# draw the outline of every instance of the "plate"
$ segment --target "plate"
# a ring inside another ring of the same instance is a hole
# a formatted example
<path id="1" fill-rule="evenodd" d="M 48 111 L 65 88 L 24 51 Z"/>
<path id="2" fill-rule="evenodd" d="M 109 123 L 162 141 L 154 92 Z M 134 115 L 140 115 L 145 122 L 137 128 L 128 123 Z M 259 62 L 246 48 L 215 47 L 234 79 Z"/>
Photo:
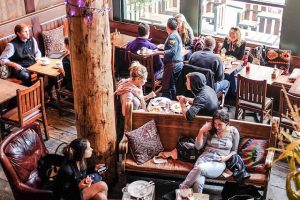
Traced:
<path id="1" fill-rule="evenodd" d="M 168 105 L 166 104 L 171 104 L 171 100 L 167 98 L 163 97 L 156 97 L 158 98 L 154 98 L 151 102 L 152 106 L 156 106 L 165 107 Z"/>
<path id="2" fill-rule="evenodd" d="M 142 54 L 140 49 L 139 51 L 138 49 L 137 54 L 142 55 L 149 55 L 153 54 L 154 51 L 150 49 L 148 49 L 144 52 Z"/>
<path id="3" fill-rule="evenodd" d="M 182 114 L 182 110 L 181 106 L 179 102 L 175 102 L 177 103 L 172 104 L 170 108 L 172 112 L 180 114 Z M 187 102 L 186 105 L 187 109 L 189 109 L 191 105 Z"/>
<path id="4" fill-rule="evenodd" d="M 129 194 L 134 197 L 137 198 L 141 198 L 147 196 L 151 193 L 152 189 L 152 188 L 147 181 L 139 180 L 140 181 L 135 181 L 130 184 L 129 183 L 128 190 Z"/>

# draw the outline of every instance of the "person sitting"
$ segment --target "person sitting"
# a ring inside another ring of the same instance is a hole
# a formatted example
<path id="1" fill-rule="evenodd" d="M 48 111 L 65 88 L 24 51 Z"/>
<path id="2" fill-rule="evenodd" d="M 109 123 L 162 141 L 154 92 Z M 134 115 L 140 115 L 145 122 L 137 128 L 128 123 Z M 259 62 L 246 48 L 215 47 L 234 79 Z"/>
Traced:
<path id="1" fill-rule="evenodd" d="M 188 60 L 191 55 L 192 51 L 192 47 L 194 38 L 193 31 L 189 24 L 188 23 L 184 15 L 180 13 L 174 17 L 176 20 L 178 24 L 178 32 L 182 40 L 183 47 L 186 49 L 190 50 L 190 51 L 186 56 L 185 54 L 184 60 Z"/>
<path id="2" fill-rule="evenodd" d="M 12 74 L 18 79 L 22 81 L 25 86 L 32 86 L 31 78 L 31 74 L 26 68 L 36 63 L 36 60 L 41 58 L 41 53 L 36 42 L 35 38 L 30 36 L 29 29 L 27 25 L 22 23 L 15 26 L 14 31 L 17 37 L 10 41 L 7 45 L 5 49 L 0 56 L 0 60 L 2 65 L 6 65 L 12 68 Z"/>
<path id="3" fill-rule="evenodd" d="M 214 89 L 217 93 L 221 91 L 224 91 L 226 96 L 230 86 L 230 84 L 228 80 L 224 80 L 224 70 L 223 63 L 220 57 L 217 55 L 213 53 L 214 47 L 215 49 L 216 42 L 214 38 L 210 36 L 206 36 L 204 42 L 204 47 L 203 51 L 198 51 L 193 53 L 189 60 L 189 64 L 202 68 L 209 69 L 214 73 L 214 79 L 215 83 L 214 85 Z"/>
<path id="4" fill-rule="evenodd" d="M 62 83 L 62 86 L 66 88 L 67 90 L 72 91 L 73 91 L 72 78 L 71 68 L 70 59 L 69 43 L 69 39 L 67 37 L 64 39 L 64 43 L 65 45 L 66 51 L 65 55 L 62 60 L 63 68 L 59 68 L 59 72 L 64 76 Z"/>
<path id="5" fill-rule="evenodd" d="M 229 114 L 223 110 L 218 110 L 213 114 L 212 122 L 206 122 L 200 129 L 196 138 L 195 143 L 195 148 L 199 150 L 204 148 L 204 152 L 200 155 L 195 164 L 193 168 L 189 173 L 185 179 L 181 185 L 180 183 L 180 188 L 193 187 L 193 191 L 198 193 L 202 193 L 206 177 L 211 178 L 217 178 L 222 174 L 226 167 L 226 162 L 235 154 L 237 154 L 238 146 L 240 137 L 238 130 L 234 127 L 229 125 Z"/>
<path id="6" fill-rule="evenodd" d="M 116 89 L 115 94 L 120 96 L 121 103 L 122 107 L 122 113 L 124 117 L 125 115 L 125 108 L 126 102 L 132 102 L 133 104 L 133 109 L 136 110 L 140 109 L 145 110 L 146 110 L 146 101 L 150 98 L 155 97 L 155 93 L 153 92 L 149 93 L 146 97 L 143 94 L 142 86 L 146 83 L 148 73 L 146 67 L 142 65 L 137 61 L 133 61 L 135 62 L 132 62 L 130 68 L 129 67 L 130 73 L 130 78 L 126 79 L 122 79 L 118 84 Z"/>
<path id="7" fill-rule="evenodd" d="M 103 164 L 98 164 L 91 167 L 87 167 L 86 159 L 91 157 L 93 149 L 91 148 L 90 143 L 87 139 L 81 139 L 77 138 L 70 143 L 65 149 L 64 152 L 66 159 L 60 168 L 56 177 L 54 187 L 54 199 L 76 200 L 80 200 L 97 199 L 106 200 L 107 196 L 108 188 L 106 182 L 101 181 L 101 175 L 95 176 L 99 180 L 92 179 L 91 174 L 96 172 L 99 169 L 105 165 Z"/>
<path id="8" fill-rule="evenodd" d="M 131 52 L 137 54 L 137 51 L 145 47 L 148 49 L 155 50 L 157 50 L 157 46 L 154 44 L 150 42 L 149 38 L 150 32 L 150 28 L 148 24 L 144 23 L 140 23 L 138 26 L 138 37 L 134 40 L 128 43 L 126 48 L 126 52 L 130 51 Z M 152 58 L 154 59 L 153 61 L 155 78 L 157 79 L 161 79 L 163 70 L 163 63 L 159 55 L 156 55 Z"/>
<path id="9" fill-rule="evenodd" d="M 198 72 L 193 72 L 186 75 L 186 85 L 187 89 L 191 91 L 195 97 L 193 98 L 188 98 L 182 95 L 178 96 L 177 95 L 177 99 L 180 103 L 182 109 L 182 113 L 184 117 L 188 120 L 192 120 L 197 114 L 201 115 L 212 116 L 214 112 L 218 109 L 218 101 L 217 96 L 214 90 L 208 86 L 206 84 L 206 79 L 204 75 Z M 186 104 L 188 102 L 192 106 L 188 109 L 187 110 Z"/>
<path id="10" fill-rule="evenodd" d="M 222 50 L 223 48 L 226 50 L 225 55 L 230 55 L 234 57 L 239 60 L 242 60 L 245 53 L 246 44 L 245 40 L 242 39 L 242 35 L 240 29 L 237 27 L 231 27 L 230 31 L 229 31 L 228 35 L 225 39 L 223 43 Z"/>

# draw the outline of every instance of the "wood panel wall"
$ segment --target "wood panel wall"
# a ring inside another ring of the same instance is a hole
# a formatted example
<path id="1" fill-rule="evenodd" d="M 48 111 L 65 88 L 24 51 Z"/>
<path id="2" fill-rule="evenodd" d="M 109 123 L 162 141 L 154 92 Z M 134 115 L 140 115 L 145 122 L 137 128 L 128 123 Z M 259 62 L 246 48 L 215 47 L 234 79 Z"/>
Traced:
<path id="1" fill-rule="evenodd" d="M 53 0 L 49 1 L 49 0 L 48 1 L 44 0 L 34 0 L 35 9 L 36 11 L 52 6 L 62 3 L 64 3 L 64 0 Z"/>
<path id="2" fill-rule="evenodd" d="M 25 15 L 26 13 L 25 9 L 25 5 L 24 0 L 0 0 L 0 9 L 1 7 L 0 16 L 0 23 L 5 21 L 17 18 Z"/>

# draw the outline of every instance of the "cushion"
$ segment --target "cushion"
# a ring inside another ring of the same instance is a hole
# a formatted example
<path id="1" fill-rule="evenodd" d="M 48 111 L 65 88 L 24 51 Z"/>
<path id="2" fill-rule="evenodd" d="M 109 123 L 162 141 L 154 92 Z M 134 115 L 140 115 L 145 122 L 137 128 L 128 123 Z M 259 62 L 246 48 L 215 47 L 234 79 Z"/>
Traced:
<path id="1" fill-rule="evenodd" d="M 241 138 L 239 145 L 239 154 L 243 160 L 245 164 L 248 171 L 251 172 L 257 172 L 264 173 L 266 172 L 265 167 L 265 161 L 267 153 L 266 149 L 268 146 L 267 147 L 267 142 L 268 141 L 264 140 L 249 138 Z"/>
<path id="2" fill-rule="evenodd" d="M 44 42 L 45 48 L 45 54 L 48 55 L 54 53 L 60 52 L 64 50 L 65 50 L 64 43 L 64 36 L 63 32 L 64 26 L 60 26 L 60 27 L 47 31 L 43 31 L 42 34 Z"/>
<path id="3" fill-rule="evenodd" d="M 129 145 L 131 153 L 134 159 L 137 164 L 142 164 L 151 159 L 160 152 L 164 150 L 159 136 L 157 132 L 156 125 L 154 120 L 151 120 L 139 128 L 129 132 L 125 133 L 128 138 Z"/>
<path id="4" fill-rule="evenodd" d="M 283 50 L 279 49 L 267 48 L 266 51 L 266 61 L 268 66 L 273 66 L 277 65 L 277 68 L 284 70 L 284 74 L 288 74 L 288 72 L 290 65 L 291 55 L 291 51 L 289 50 Z"/>
<path id="5" fill-rule="evenodd" d="M 10 67 L 9 67 L 5 65 L 0 65 L 0 78 L 2 79 L 6 79 L 10 76 L 11 72 Z"/>

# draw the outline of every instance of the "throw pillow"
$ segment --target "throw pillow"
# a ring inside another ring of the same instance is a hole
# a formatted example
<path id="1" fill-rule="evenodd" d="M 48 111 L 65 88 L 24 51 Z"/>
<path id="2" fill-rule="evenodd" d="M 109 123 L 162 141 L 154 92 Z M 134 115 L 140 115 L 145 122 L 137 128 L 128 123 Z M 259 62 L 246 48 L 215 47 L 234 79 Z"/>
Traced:
<path id="1" fill-rule="evenodd" d="M 283 50 L 279 49 L 267 48 L 266 51 L 266 61 L 268 66 L 272 66 L 273 68 L 276 64 L 276 66 L 284 71 L 284 74 L 288 74 L 288 72 L 290 65 L 291 55 L 291 51 L 289 50 Z"/>
<path id="2" fill-rule="evenodd" d="M 48 55 L 52 53 L 55 53 L 63 51 L 65 49 L 64 44 L 64 36 L 63 31 L 64 27 L 63 25 L 59 27 L 48 31 L 43 31 L 42 34 L 44 42 L 45 48 L 45 54 Z"/>
<path id="3" fill-rule="evenodd" d="M 10 76 L 11 72 L 11 70 L 9 66 L 4 65 L 0 65 L 0 78 L 2 79 L 6 79 Z"/>
<path id="4" fill-rule="evenodd" d="M 156 125 L 154 120 L 151 120 L 139 128 L 129 132 L 125 133 L 128 138 L 129 145 L 131 153 L 134 159 L 137 164 L 142 164 L 146 162 L 151 159 L 160 152 L 164 150 L 164 149 L 160 140 L 160 138 L 157 132 Z"/>
<path id="5" fill-rule="evenodd" d="M 268 141 L 264 140 L 249 138 L 241 138 L 239 145 L 239 154 L 243 160 L 245 164 L 248 171 L 253 172 L 258 172 L 263 173 L 266 171 L 265 168 L 265 161 L 267 153 L 266 149 L 267 147 L 267 142 Z"/>

